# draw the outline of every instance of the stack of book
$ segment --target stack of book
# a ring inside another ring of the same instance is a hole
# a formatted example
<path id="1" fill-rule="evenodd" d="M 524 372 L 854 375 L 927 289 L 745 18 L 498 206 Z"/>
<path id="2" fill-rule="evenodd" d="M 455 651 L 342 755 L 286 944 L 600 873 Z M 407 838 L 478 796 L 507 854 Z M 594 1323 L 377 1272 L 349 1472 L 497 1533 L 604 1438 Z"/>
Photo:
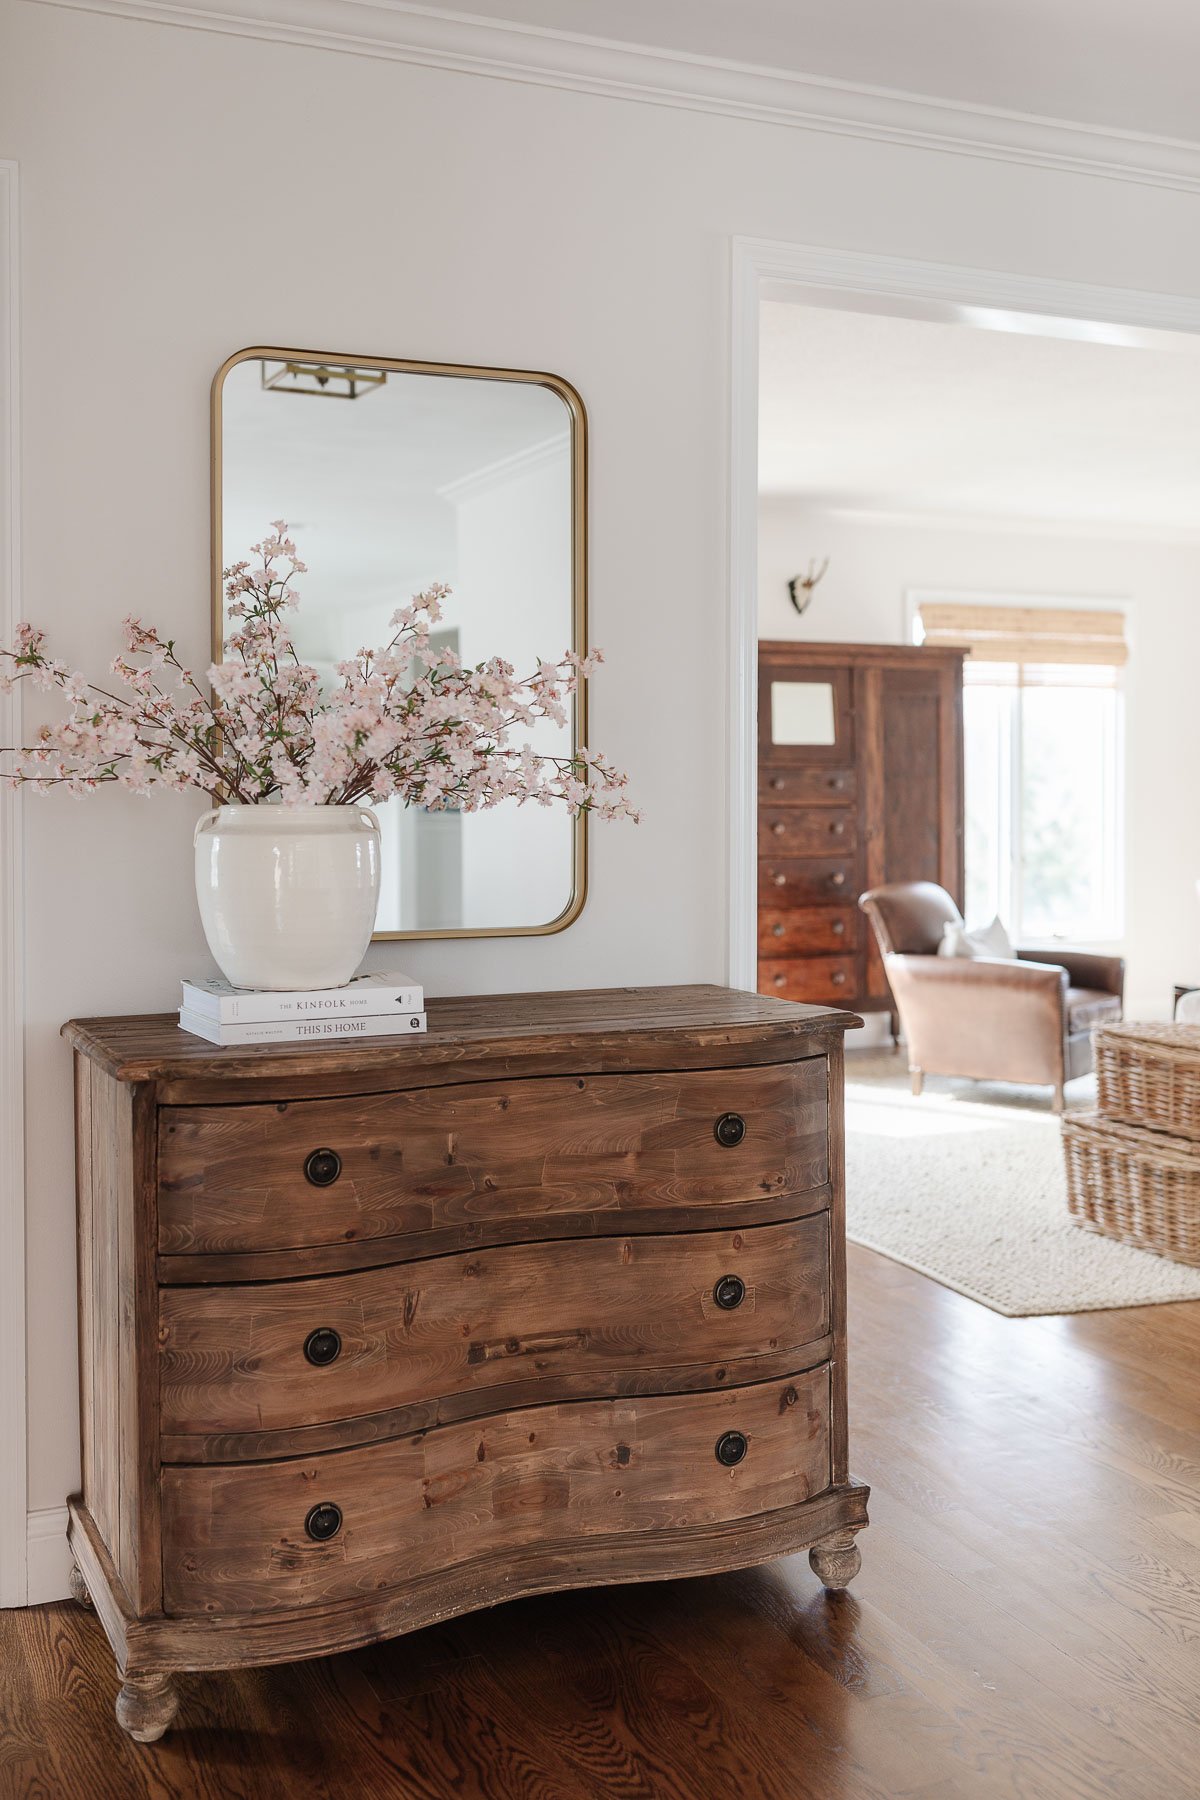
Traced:
<path id="1" fill-rule="evenodd" d="M 213 1043 L 227 1045 L 404 1035 L 426 1031 L 423 988 L 402 973 L 390 972 L 360 976 L 341 988 L 295 992 L 278 992 L 237 988 L 221 978 L 183 983 L 183 1001 L 179 1015 L 180 1028 Z"/>

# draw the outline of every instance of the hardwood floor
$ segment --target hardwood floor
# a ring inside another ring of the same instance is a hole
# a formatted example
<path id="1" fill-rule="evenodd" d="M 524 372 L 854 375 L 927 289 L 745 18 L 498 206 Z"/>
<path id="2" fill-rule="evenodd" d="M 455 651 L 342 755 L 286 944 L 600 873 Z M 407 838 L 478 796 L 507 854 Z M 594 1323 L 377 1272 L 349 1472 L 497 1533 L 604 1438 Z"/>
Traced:
<path id="1" fill-rule="evenodd" d="M 113 1722 L 114 1669 L 96 1619 L 70 1604 L 0 1615 L 0 1797 L 28 1800 L 520 1800 L 1168 1800 L 1196 1800 L 1200 1786 L 1200 1303 L 1040 1320 L 1007 1320 L 873 1254 L 851 1248 L 852 1466 L 874 1489 L 861 1575 L 847 1595 L 825 1598 L 802 1557 L 739 1575 L 526 1600 L 363 1652 L 277 1669 L 184 1679 L 178 1726 L 155 1746 L 133 1745 Z"/>

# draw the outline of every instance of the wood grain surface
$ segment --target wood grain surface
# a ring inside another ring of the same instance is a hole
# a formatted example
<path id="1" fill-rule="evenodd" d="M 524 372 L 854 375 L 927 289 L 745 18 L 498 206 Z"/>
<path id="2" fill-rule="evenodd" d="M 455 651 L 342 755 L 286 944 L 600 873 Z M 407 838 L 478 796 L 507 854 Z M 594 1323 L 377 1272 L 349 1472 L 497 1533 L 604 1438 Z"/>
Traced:
<path id="1" fill-rule="evenodd" d="M 159 1128 L 159 1249 L 165 1253 L 201 1254 L 352 1242 L 494 1223 L 536 1218 L 541 1235 L 563 1235 L 576 1218 L 588 1229 L 623 1230 L 622 1220 L 643 1212 L 668 1222 L 673 1211 L 717 1223 L 723 1206 L 749 1200 L 778 1202 L 826 1184 L 827 1077 L 824 1057 L 759 1068 L 489 1082 L 348 1099 L 161 1109 Z M 321 1148 L 338 1155 L 342 1171 L 330 1187 L 314 1186 L 305 1176 L 306 1159 Z M 733 1147 L 718 1142 L 714 1125 L 730 1112 L 742 1116 L 746 1135 Z"/>
<path id="2" fill-rule="evenodd" d="M 170 1614 L 252 1614 L 354 1598 L 482 1559 L 497 1562 L 526 1545 L 569 1547 L 591 1536 L 617 1542 L 613 1561 L 620 1566 L 619 1539 L 767 1514 L 819 1493 L 829 1485 L 829 1374 L 826 1366 L 781 1381 L 721 1392 L 541 1405 L 365 1448 L 275 1463 L 165 1469 L 162 1476 L 164 1609 Z M 328 1542 L 314 1542 L 305 1529 L 312 1507 L 340 1508 L 343 1524 Z M 745 1439 L 743 1460 L 725 1467 L 715 1448 L 731 1432 Z"/>
<path id="3" fill-rule="evenodd" d="M 755 1381 L 754 1360 L 766 1357 L 795 1369 L 801 1349 L 828 1332 L 828 1218 L 824 1215 L 738 1232 L 553 1241 L 473 1252 L 332 1277 L 251 1286 L 164 1289 L 160 1296 L 161 1426 L 166 1434 L 270 1432 L 429 1403 L 432 1419 L 445 1396 L 474 1395 L 474 1412 L 496 1405 L 491 1390 L 504 1388 L 504 1405 L 613 1392 L 608 1380 L 629 1377 L 648 1390 L 660 1374 L 692 1370 L 691 1385 L 725 1385 L 735 1363 L 739 1382 Z M 317 1367 L 305 1356 L 310 1333 L 337 1333 L 333 1362 Z M 717 1283 L 730 1275 L 742 1283 L 743 1297 L 730 1309 L 717 1304 Z"/>
<path id="4" fill-rule="evenodd" d="M 1200 1302 L 1029 1320 L 1004 1318 L 881 1257 L 850 1247 L 854 1462 L 875 1488 L 861 1576 L 844 1596 L 824 1596 L 803 1555 L 719 1576 L 554 1594 L 485 1610 L 341 1656 L 181 1678 L 182 1708 L 172 1732 L 155 1746 L 129 1744 L 111 1715 L 117 1680 L 100 1621 L 71 1603 L 0 1613 L 0 1797 L 16 1800 L 1195 1800 L 1200 1756 L 1196 1639 L 1200 1578 L 1200 1413 L 1195 1394 Z"/>
<path id="5" fill-rule="evenodd" d="M 62 1031 L 70 1043 L 108 1072 L 127 1082 L 153 1082 L 161 1103 L 237 1100 L 251 1080 L 265 1097 L 285 1098 L 307 1094 L 365 1093 L 493 1077 L 499 1064 L 512 1076 L 722 1067 L 785 1061 L 819 1051 L 860 1021 L 850 1012 L 806 1008 L 723 987 L 696 985 L 429 999 L 427 1034 L 339 1045 L 330 1041 L 219 1048 L 180 1030 L 174 1013 L 71 1021 Z"/>

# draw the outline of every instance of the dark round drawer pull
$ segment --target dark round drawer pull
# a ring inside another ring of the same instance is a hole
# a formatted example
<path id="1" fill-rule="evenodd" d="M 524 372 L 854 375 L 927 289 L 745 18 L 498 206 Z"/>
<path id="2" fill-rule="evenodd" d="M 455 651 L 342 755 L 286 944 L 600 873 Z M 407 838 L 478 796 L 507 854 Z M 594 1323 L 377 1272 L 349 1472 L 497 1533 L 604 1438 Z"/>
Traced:
<path id="1" fill-rule="evenodd" d="M 744 1118 L 736 1113 L 730 1112 L 722 1115 L 715 1121 L 714 1134 L 718 1143 L 725 1147 L 734 1147 L 740 1144 L 746 1135 L 747 1127 Z"/>
<path id="2" fill-rule="evenodd" d="M 342 1167 L 341 1159 L 337 1152 L 328 1148 L 320 1148 L 311 1152 L 306 1159 L 304 1165 L 304 1174 L 309 1183 L 318 1187 L 326 1187 L 333 1184 L 339 1177 Z"/>
<path id="3" fill-rule="evenodd" d="M 735 1274 L 727 1274 L 720 1278 L 714 1288 L 714 1299 L 718 1307 L 724 1310 L 733 1310 L 742 1303 L 746 1292 L 744 1281 Z"/>
<path id="4" fill-rule="evenodd" d="M 845 971 L 837 970 L 832 975 L 832 984 L 836 986 L 844 985 L 846 978 Z"/>
<path id="5" fill-rule="evenodd" d="M 747 1453 L 748 1445 L 746 1437 L 741 1432 L 731 1431 L 722 1435 L 718 1440 L 715 1447 L 715 1452 L 718 1462 L 727 1467 L 732 1467 L 741 1462 Z"/>
<path id="6" fill-rule="evenodd" d="M 304 1355 L 311 1364 L 317 1367 L 325 1367 L 334 1362 L 339 1356 L 342 1346 L 342 1341 L 338 1332 L 331 1328 L 318 1328 L 310 1333 L 304 1343 Z"/>
<path id="7" fill-rule="evenodd" d="M 343 1521 L 343 1516 L 339 1507 L 332 1503 L 319 1503 L 310 1509 L 305 1520 L 305 1529 L 308 1536 L 316 1542 L 324 1542 L 333 1538 L 340 1531 Z"/>

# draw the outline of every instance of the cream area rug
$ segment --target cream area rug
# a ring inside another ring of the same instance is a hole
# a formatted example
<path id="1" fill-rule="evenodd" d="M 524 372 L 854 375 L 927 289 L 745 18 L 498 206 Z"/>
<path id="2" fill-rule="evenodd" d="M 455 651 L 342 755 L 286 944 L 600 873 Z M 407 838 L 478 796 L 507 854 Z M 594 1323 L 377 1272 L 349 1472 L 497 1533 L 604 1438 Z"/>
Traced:
<path id="1" fill-rule="evenodd" d="M 1070 1313 L 1200 1298 L 1200 1271 L 1105 1239 L 1072 1224 L 1068 1216 L 1059 1125 L 1042 1091 L 930 1078 L 921 1098 L 910 1096 L 903 1057 L 880 1051 L 847 1052 L 847 1234 L 852 1241 L 883 1254 L 1007 1316 Z M 1095 1104 L 1090 1077 L 1067 1088 L 1069 1107 Z"/>

